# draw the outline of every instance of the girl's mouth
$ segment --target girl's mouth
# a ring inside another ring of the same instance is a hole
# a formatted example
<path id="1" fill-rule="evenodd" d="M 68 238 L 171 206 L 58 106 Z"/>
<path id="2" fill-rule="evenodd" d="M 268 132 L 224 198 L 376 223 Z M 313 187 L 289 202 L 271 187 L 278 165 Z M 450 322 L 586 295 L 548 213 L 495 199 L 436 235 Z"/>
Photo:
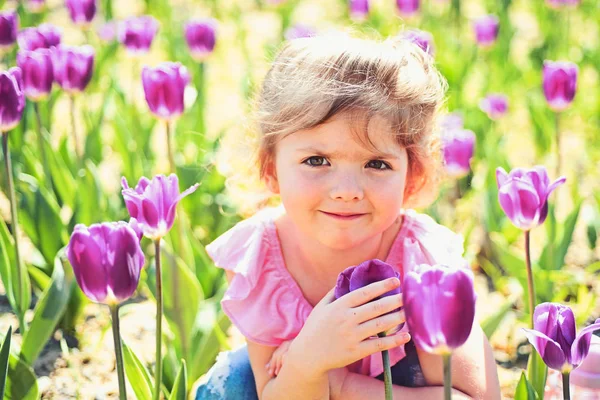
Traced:
<path id="1" fill-rule="evenodd" d="M 340 214 L 321 211 L 324 214 L 330 217 L 340 220 L 352 220 L 357 219 L 361 217 L 366 214 Z"/>

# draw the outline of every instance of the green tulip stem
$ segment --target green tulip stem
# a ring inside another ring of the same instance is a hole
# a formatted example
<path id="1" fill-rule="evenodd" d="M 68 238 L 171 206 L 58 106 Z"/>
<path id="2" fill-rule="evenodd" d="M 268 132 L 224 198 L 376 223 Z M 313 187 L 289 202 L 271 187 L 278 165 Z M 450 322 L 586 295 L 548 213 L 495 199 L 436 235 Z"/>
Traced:
<path id="1" fill-rule="evenodd" d="M 393 400 L 392 381 L 389 353 L 387 350 L 382 351 L 382 356 L 384 371 L 385 398 L 385 400 Z M 377 335 L 381 338 L 386 337 L 386 332 L 382 332 Z"/>
<path id="2" fill-rule="evenodd" d="M 444 400 L 451 400 L 452 381 L 451 370 L 451 354 L 446 354 L 442 356 L 443 360 L 443 365 L 444 387 Z"/>
<path id="3" fill-rule="evenodd" d="M 555 130 L 556 152 L 556 170 L 555 177 L 556 177 L 560 176 L 561 166 L 561 159 L 560 132 L 560 114 L 559 112 L 555 112 Z"/>
<path id="4" fill-rule="evenodd" d="M 18 315 L 21 333 L 25 333 L 27 330 L 27 324 L 24 317 L 24 312 L 22 311 L 24 295 L 22 292 L 24 289 L 20 255 L 18 235 L 18 224 L 16 198 L 15 193 L 11 157 L 8 147 L 8 132 L 0 132 L 2 139 L 2 143 L 7 179 L 11 210 L 11 231 L 14 242 L 17 277 L 17 287 L 15 288 L 17 303 L 19 310 L 16 310 Z"/>
<path id="5" fill-rule="evenodd" d="M 155 376 L 155 383 L 154 400 L 160 400 L 160 393 L 162 378 L 162 358 L 161 354 L 162 348 L 162 316 L 163 310 L 162 287 L 161 267 L 160 250 L 160 245 L 161 239 L 159 238 L 154 241 L 155 249 L 156 284 L 156 353 Z"/>
<path id="6" fill-rule="evenodd" d="M 564 400 L 570 400 L 570 385 L 569 381 L 570 377 L 570 372 L 566 372 L 562 374 L 563 390 L 563 396 Z"/>
<path id="7" fill-rule="evenodd" d="M 533 319 L 535 304 L 536 296 L 534 286 L 533 276 L 531 263 L 530 246 L 530 232 L 528 229 L 525 233 L 525 245 L 527 276 L 528 284 L 529 300 L 530 322 L 530 328 L 533 329 L 534 327 L 534 317 Z"/>
<path id="8" fill-rule="evenodd" d="M 44 170 L 46 177 L 47 184 L 51 184 L 51 175 L 49 167 L 45 150 L 44 141 L 44 136 L 43 127 L 40 114 L 38 102 L 33 102 L 36 119 L 37 125 L 39 146 L 40 148 L 40 152 L 42 159 Z"/>
<path id="9" fill-rule="evenodd" d="M 166 133 L 167 147 L 170 172 L 171 173 L 176 173 L 176 168 L 174 158 L 173 147 L 171 141 L 172 143 L 172 129 L 170 120 L 165 122 Z"/>
<path id="10" fill-rule="evenodd" d="M 112 325 L 115 352 L 117 369 L 118 376 L 119 392 L 119 396 L 120 400 L 127 400 L 123 357 L 119 323 L 119 304 L 113 304 L 109 306 L 111 311 Z"/>
<path id="11" fill-rule="evenodd" d="M 70 98 L 71 102 L 71 124 L 72 134 L 75 151 L 76 156 L 78 160 L 78 165 L 80 169 L 81 167 L 80 147 L 77 134 L 75 117 L 76 105 L 75 96 L 71 94 Z"/>
<path id="12" fill-rule="evenodd" d="M 198 91 L 196 103 L 198 108 L 196 112 L 197 118 L 197 125 L 198 129 L 202 135 L 206 136 L 206 123 L 205 116 L 206 100 L 205 102 L 206 94 L 206 67 L 205 62 L 199 62 L 198 81 L 198 86 L 197 91 Z"/>

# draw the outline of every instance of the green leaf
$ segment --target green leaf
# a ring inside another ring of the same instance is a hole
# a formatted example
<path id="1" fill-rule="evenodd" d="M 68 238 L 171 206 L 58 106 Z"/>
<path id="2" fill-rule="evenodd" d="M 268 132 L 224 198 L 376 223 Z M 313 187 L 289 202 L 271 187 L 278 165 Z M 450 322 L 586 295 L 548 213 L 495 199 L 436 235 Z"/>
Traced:
<path id="1" fill-rule="evenodd" d="M 66 277 L 58 255 L 55 260 L 51 284 L 41 297 L 34 311 L 34 316 L 28 331 L 24 334 L 21 352 L 21 357 L 30 364 L 33 364 L 46 343 L 54 331 L 57 324 L 64 312 L 69 301 L 71 289 L 70 287 L 73 283 L 73 280 Z"/>
<path id="2" fill-rule="evenodd" d="M 4 400 L 37 400 L 39 397 L 39 392 L 37 384 L 37 379 L 31 367 L 14 354 L 11 348 L 9 359 L 9 366 L 5 389 Z"/>
<path id="3" fill-rule="evenodd" d="M 532 349 L 529 357 L 527 369 L 527 375 L 530 383 L 533 388 L 541 400 L 544 396 L 547 374 L 547 367 L 538 353 L 532 345 L 531 349 Z"/>
<path id="4" fill-rule="evenodd" d="M 126 343 L 122 341 L 124 364 L 125 371 L 129 382 L 137 398 L 141 400 L 152 399 L 152 382 L 150 378 L 150 375 L 139 359 Z"/>
<path id="5" fill-rule="evenodd" d="M 515 298 L 508 298 L 503 304 L 497 311 L 489 316 L 481 322 L 481 326 L 488 339 L 490 338 L 500 325 L 502 321 L 512 308 L 514 304 Z"/>
<path id="6" fill-rule="evenodd" d="M 168 250 L 167 246 L 163 246 L 161 250 L 161 254 L 163 262 L 163 272 L 162 270 L 163 284 L 164 314 L 172 329 L 175 333 L 178 339 L 175 343 L 178 353 L 188 359 L 188 354 L 193 344 L 191 338 L 198 310 L 198 306 L 204 297 L 200 286 L 195 276 L 183 262 L 181 259 Z"/>
<path id="7" fill-rule="evenodd" d="M 564 264 L 564 260 L 571 242 L 575 227 L 579 214 L 582 202 L 580 200 L 571 212 L 567 217 L 565 221 L 560 228 L 554 217 L 554 214 L 552 206 L 548 216 L 547 223 L 549 224 L 548 233 L 548 242 L 543 251 L 540 257 L 539 262 L 540 267 L 547 270 L 558 270 L 562 268 Z"/>
<path id="8" fill-rule="evenodd" d="M 516 389 L 514 399 L 517 400 L 538 400 L 539 398 L 536 392 L 527 379 L 524 370 L 522 373 Z"/>
<path id="9" fill-rule="evenodd" d="M 10 347 L 11 343 L 12 331 L 12 326 L 9 326 L 8 331 L 4 339 L 0 352 L 0 399 L 3 399 L 5 390 L 7 376 L 9 363 Z"/>
<path id="10" fill-rule="evenodd" d="M 13 267 L 14 263 L 14 246 L 10 234 L 4 221 L 0 221 L 0 277 L 6 290 L 6 294 L 12 309 L 16 312 L 19 310 L 18 304 L 15 295 L 15 290 L 17 285 Z"/>
<path id="11" fill-rule="evenodd" d="M 186 364 L 185 359 L 181 359 L 181 365 L 175 379 L 171 393 L 168 400 L 187 400 L 187 377 Z"/>

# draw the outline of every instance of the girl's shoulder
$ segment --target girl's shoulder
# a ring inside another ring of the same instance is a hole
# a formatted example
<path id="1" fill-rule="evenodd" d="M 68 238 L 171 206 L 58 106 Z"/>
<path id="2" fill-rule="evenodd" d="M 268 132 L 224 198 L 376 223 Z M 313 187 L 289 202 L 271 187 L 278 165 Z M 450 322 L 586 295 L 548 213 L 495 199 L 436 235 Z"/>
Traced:
<path id="1" fill-rule="evenodd" d="M 264 209 L 253 216 L 237 224 L 206 247 L 207 252 L 217 266 L 235 273 L 221 302 L 223 310 L 234 324 L 247 339 L 260 344 L 270 346 L 279 346 L 282 342 L 293 339 L 298 333 L 311 310 L 310 306 L 305 300 L 285 268 L 279 245 L 274 221 L 284 211 L 282 207 Z"/>

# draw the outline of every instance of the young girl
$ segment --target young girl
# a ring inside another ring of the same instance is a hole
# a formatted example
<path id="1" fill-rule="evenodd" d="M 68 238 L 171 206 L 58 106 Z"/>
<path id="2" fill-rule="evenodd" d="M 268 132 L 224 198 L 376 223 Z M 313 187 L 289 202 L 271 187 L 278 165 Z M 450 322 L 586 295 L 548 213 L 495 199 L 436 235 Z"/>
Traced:
<path id="1" fill-rule="evenodd" d="M 369 301 L 401 284 L 398 278 L 376 283 L 333 301 L 337 275 L 347 267 L 375 258 L 387 261 L 403 275 L 420 263 L 440 263 L 464 266 L 462 237 L 408 207 L 426 204 L 434 194 L 441 161 L 433 130 L 434 118 L 443 100 L 445 86 L 430 57 L 414 45 L 395 38 L 380 42 L 341 35 L 294 39 L 280 51 L 266 77 L 257 104 L 259 133 L 258 159 L 260 175 L 270 192 L 281 197 L 280 207 L 268 208 L 241 222 L 206 247 L 216 265 L 226 270 L 229 287 L 221 302 L 224 311 L 245 337 L 248 346 L 222 355 L 197 388 L 196 399 L 364 399 L 383 398 L 381 350 L 390 350 L 395 398 L 441 399 L 443 395 L 442 358 L 416 349 L 405 326 L 399 333 L 381 339 L 374 336 L 405 321 L 403 312 L 388 313 L 402 305 L 401 295 Z M 495 361 L 489 343 L 476 323 L 466 344 L 455 352 L 452 359 L 454 398 L 500 399 Z"/>

